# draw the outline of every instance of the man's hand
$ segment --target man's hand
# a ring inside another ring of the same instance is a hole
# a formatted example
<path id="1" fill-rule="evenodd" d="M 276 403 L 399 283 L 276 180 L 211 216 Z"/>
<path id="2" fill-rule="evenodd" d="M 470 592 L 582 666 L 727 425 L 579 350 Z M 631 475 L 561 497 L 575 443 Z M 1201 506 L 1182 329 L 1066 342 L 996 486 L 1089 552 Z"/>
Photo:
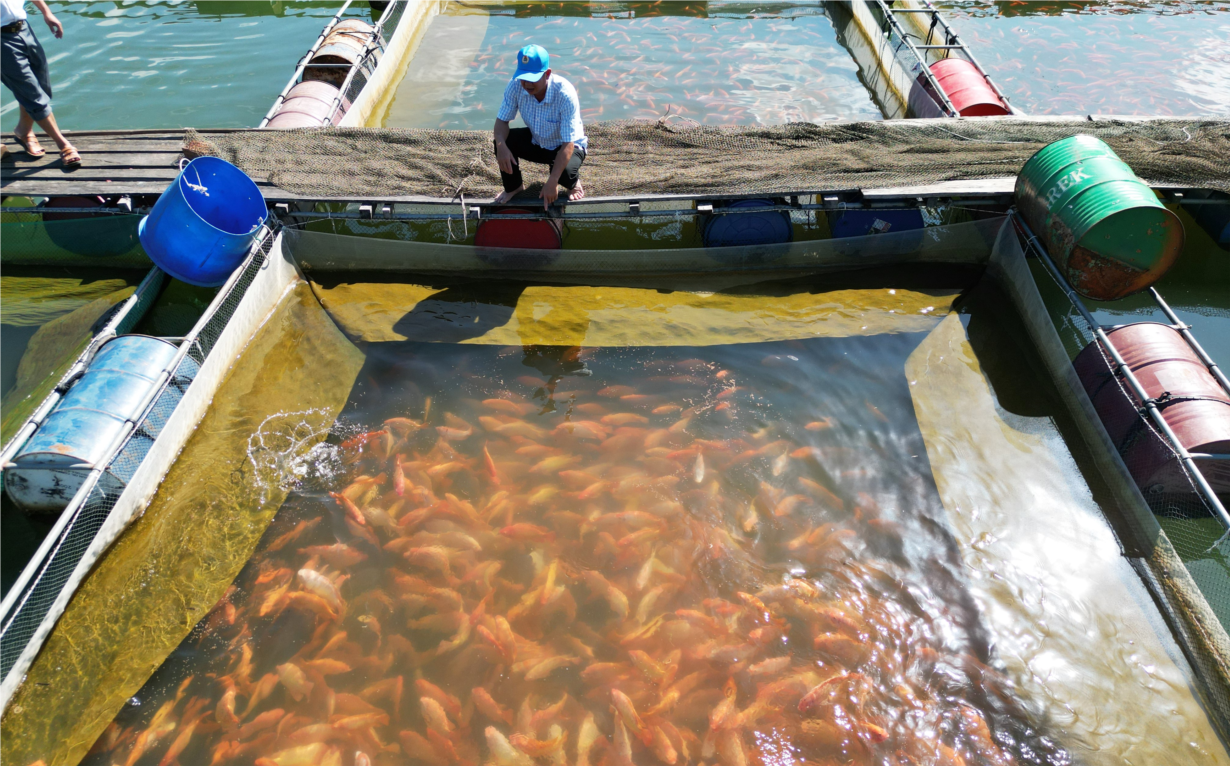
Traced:
<path id="1" fill-rule="evenodd" d="M 549 207 L 555 203 L 558 196 L 558 187 L 559 189 L 558 179 L 554 179 L 549 177 L 543 187 L 539 196 L 544 200 L 544 210 L 549 210 Z"/>
<path id="2" fill-rule="evenodd" d="M 35 6 L 44 17 L 45 21 L 53 35 L 58 39 L 63 37 L 63 26 L 56 16 L 50 10 L 45 0 L 33 0 Z"/>
<path id="3" fill-rule="evenodd" d="M 63 26 L 56 16 L 48 12 L 44 17 L 49 28 L 53 35 L 58 39 L 63 38 Z"/>
<path id="4" fill-rule="evenodd" d="M 514 167 L 518 165 L 518 161 L 506 144 L 502 142 L 497 144 L 496 154 L 498 166 L 502 172 L 509 174 L 513 173 Z"/>

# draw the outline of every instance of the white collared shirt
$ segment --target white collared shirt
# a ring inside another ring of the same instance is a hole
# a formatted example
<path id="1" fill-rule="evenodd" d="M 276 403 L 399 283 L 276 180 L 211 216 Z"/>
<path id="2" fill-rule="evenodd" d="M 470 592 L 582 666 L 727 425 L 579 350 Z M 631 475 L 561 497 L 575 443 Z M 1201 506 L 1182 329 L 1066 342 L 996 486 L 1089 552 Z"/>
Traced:
<path id="1" fill-rule="evenodd" d="M 16 21 L 27 19 L 27 14 L 24 7 L 24 0 L 0 0 L 0 26 L 6 26 Z"/>
<path id="2" fill-rule="evenodd" d="M 587 152 L 587 140 L 580 115 L 579 99 L 575 87 L 566 79 L 552 72 L 548 84 L 547 91 L 542 102 L 526 91 L 518 80 L 512 78 L 505 90 L 502 103 L 497 114 L 497 119 L 508 122 L 520 114 L 532 133 L 533 143 L 547 150 L 556 150 L 562 143 L 571 142 Z"/>

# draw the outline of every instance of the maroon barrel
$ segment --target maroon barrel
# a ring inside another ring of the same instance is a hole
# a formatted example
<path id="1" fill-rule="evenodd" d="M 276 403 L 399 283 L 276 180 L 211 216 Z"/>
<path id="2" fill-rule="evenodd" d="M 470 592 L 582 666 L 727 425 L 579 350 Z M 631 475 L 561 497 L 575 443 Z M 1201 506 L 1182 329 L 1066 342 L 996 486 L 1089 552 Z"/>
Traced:
<path id="1" fill-rule="evenodd" d="M 50 211 L 59 208 L 99 208 L 105 206 L 105 199 L 100 196 L 70 196 L 66 197 L 53 197 L 41 206 L 44 211 Z M 43 212 L 43 220 L 48 222 L 73 220 L 97 217 L 93 213 L 65 213 Z"/>
<path id="2" fill-rule="evenodd" d="M 329 83 L 314 81 L 304 81 L 293 87 L 288 93 L 278 111 L 266 126 L 268 128 L 283 128 L 318 127 L 339 122 L 350 106 L 350 102 L 342 97 L 339 107 L 337 100 L 341 91 Z M 332 122 L 328 120 L 332 113 Z"/>
<path id="3" fill-rule="evenodd" d="M 542 211 L 522 208 L 502 208 L 491 211 L 489 218 L 486 214 L 476 230 L 474 242 L 479 259 L 497 269 L 533 271 L 550 265 L 558 259 L 562 248 L 562 223 L 561 219 L 543 217 Z"/>
<path id="4" fill-rule="evenodd" d="M 483 219 L 475 234 L 475 246 L 479 247 L 557 250 L 562 246 L 561 224 L 560 219 L 546 218 L 533 211 L 519 208 L 502 208 L 491 212 L 492 217 Z"/>
<path id="5" fill-rule="evenodd" d="M 1230 454 L 1230 398 L 1175 328 L 1150 321 L 1123 326 L 1106 333 L 1149 397 L 1157 400 L 1162 416 L 1183 447 L 1193 453 Z M 1115 380 L 1110 363 L 1096 340 L 1079 353 L 1073 364 L 1107 431 L 1142 491 L 1173 493 L 1190 491 L 1191 486 L 1166 443 L 1146 424 L 1147 415 L 1139 411 L 1141 404 L 1126 383 Z M 1230 460 L 1197 461 L 1208 481 L 1218 493 L 1230 492 Z"/>

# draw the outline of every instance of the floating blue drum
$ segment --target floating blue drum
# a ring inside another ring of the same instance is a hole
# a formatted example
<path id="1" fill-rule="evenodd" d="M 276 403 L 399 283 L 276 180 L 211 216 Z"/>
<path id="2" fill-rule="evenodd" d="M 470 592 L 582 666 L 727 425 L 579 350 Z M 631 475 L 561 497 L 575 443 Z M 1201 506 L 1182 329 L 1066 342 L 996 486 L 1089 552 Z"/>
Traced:
<path id="1" fill-rule="evenodd" d="M 707 247 L 752 246 L 792 242 L 793 228 L 789 215 L 786 211 L 769 210 L 764 212 L 749 212 L 725 215 L 718 211 L 706 221 L 702 229 L 703 243 Z M 722 209 L 775 207 L 775 201 L 768 199 L 743 199 L 727 205 Z"/>
<path id="2" fill-rule="evenodd" d="M 5 470 L 4 488 L 14 503 L 31 513 L 58 513 L 67 506 L 91 470 L 108 457 L 108 448 L 115 446 L 128 421 L 136 421 L 141 415 L 142 404 L 177 355 L 177 346 L 162 339 L 138 335 L 125 335 L 113 339 L 101 347 L 82 376 L 72 387 Z M 193 378 L 198 368 L 189 358 L 176 371 L 179 378 Z"/>
<path id="3" fill-rule="evenodd" d="M 266 204 L 256 184 L 235 166 L 219 158 L 206 156 L 194 159 L 185 166 L 175 180 L 161 196 L 148 217 L 142 220 L 138 228 L 141 243 L 155 264 L 172 277 L 196 286 L 211 287 L 221 285 L 243 261 L 268 215 Z"/>

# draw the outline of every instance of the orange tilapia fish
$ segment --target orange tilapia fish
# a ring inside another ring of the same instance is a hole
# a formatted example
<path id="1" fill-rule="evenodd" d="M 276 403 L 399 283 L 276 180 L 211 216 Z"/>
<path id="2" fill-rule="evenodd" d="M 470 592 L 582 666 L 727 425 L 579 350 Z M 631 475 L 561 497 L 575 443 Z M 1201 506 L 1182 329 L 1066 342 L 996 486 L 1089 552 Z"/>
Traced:
<path id="1" fill-rule="evenodd" d="M 190 757 L 215 766 L 254 761 L 259 766 L 366 766 L 411 760 L 423 766 L 755 766 L 780 757 L 765 749 L 768 731 L 801 759 L 822 763 L 1017 763 L 1012 737 L 1031 736 L 1029 747 L 1050 748 L 1009 684 L 971 646 L 955 649 L 964 627 L 933 624 L 967 608 L 943 604 L 951 585 L 930 595 L 942 607 L 919 616 L 914 594 L 927 587 L 915 572 L 958 565 L 904 567 L 875 553 L 916 530 L 907 505 L 918 489 L 889 490 L 900 466 L 854 448 L 834 418 L 776 413 L 765 406 L 759 376 L 788 375 L 805 352 L 791 345 L 768 364 L 735 365 L 664 356 L 624 381 L 567 375 L 551 383 L 459 365 L 458 390 L 423 396 L 422 419 L 397 416 L 346 442 L 345 474 L 323 502 L 306 494 L 279 513 L 309 514 L 279 520 L 226 595 L 187 640 L 202 663 L 178 693 L 145 707 L 147 718 L 108 729 L 85 762 L 172 765 Z M 825 403 L 824 412 L 866 411 L 880 423 L 884 412 L 870 403 L 878 382 L 865 380 L 852 402 Z M 556 358 L 601 366 L 575 349 Z M 525 351 L 512 347 L 499 358 L 518 365 Z M 392 411 L 417 413 L 418 393 Z M 856 469 L 884 479 L 870 484 Z"/>

